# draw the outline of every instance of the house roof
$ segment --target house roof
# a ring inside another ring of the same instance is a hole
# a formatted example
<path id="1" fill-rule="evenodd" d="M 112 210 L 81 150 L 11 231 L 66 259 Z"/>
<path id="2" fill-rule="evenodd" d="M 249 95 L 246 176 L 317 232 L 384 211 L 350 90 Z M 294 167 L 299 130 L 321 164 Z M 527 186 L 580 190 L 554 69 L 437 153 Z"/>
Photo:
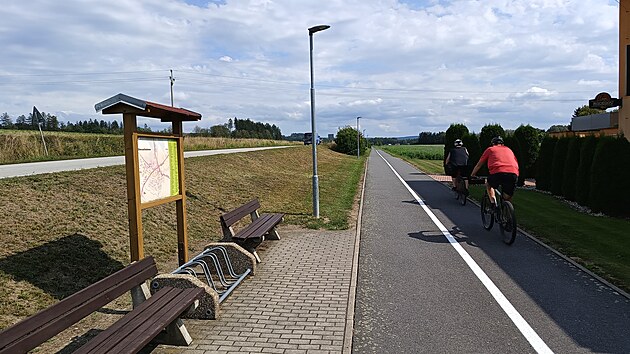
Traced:
<path id="1" fill-rule="evenodd" d="M 94 109 L 98 112 L 101 111 L 105 114 L 133 113 L 139 116 L 158 118 L 163 122 L 182 121 L 197 121 L 201 119 L 201 114 L 182 108 L 177 108 L 139 99 L 120 93 L 96 104 Z"/>

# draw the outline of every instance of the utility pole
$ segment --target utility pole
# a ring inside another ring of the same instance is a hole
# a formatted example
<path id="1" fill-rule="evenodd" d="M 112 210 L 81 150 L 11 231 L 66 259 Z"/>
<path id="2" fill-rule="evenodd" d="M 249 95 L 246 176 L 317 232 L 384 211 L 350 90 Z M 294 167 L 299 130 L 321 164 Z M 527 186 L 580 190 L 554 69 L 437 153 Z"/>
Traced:
<path id="1" fill-rule="evenodd" d="M 173 87 L 175 80 L 175 79 L 173 76 L 173 71 L 171 68 L 170 73 L 170 78 L 169 76 L 170 82 L 170 86 L 171 102 L 171 106 L 174 107 L 173 94 Z"/>

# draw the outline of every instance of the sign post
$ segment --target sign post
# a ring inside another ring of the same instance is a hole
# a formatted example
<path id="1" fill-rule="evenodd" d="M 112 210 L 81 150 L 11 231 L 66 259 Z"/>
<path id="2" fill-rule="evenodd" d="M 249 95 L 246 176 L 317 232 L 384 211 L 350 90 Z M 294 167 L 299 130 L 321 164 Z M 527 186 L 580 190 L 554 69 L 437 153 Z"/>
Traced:
<path id="1" fill-rule="evenodd" d="M 131 262 L 144 258 L 142 223 L 142 210 L 169 202 L 176 202 L 178 250 L 179 266 L 188 261 L 188 248 L 185 200 L 183 137 L 182 121 L 196 121 L 202 118 L 199 113 L 141 100 L 123 94 L 119 94 L 95 105 L 96 112 L 101 111 L 105 114 L 123 114 L 126 170 Z M 172 134 L 140 133 L 137 127 L 137 116 L 159 118 L 163 122 L 172 122 Z"/>

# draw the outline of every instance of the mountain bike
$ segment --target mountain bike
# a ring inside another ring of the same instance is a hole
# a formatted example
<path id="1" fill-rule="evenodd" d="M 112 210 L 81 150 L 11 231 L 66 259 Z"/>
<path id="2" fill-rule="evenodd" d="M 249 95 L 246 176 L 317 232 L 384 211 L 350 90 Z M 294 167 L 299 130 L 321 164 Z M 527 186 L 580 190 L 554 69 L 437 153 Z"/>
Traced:
<path id="1" fill-rule="evenodd" d="M 483 227 L 487 230 L 491 230 L 496 220 L 503 237 L 503 242 L 509 245 L 513 244 L 515 240 L 517 232 L 517 227 L 515 213 L 513 204 L 510 201 L 504 200 L 500 188 L 495 190 L 495 196 L 497 200 L 500 200 L 500 207 L 495 207 L 491 202 L 487 190 L 484 193 L 481 203 L 481 215 Z"/>

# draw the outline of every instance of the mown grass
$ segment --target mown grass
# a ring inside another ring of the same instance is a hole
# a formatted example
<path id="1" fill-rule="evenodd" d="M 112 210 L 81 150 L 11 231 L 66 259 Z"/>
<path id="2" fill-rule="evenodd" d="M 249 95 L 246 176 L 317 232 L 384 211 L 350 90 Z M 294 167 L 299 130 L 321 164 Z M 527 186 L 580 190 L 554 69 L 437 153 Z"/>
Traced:
<path id="1" fill-rule="evenodd" d="M 394 156 L 404 159 L 418 168 L 422 171 L 429 174 L 444 174 L 443 159 L 443 145 L 401 145 L 399 146 L 386 146 L 378 147 Z"/>
<path id="2" fill-rule="evenodd" d="M 518 226 L 532 234 L 548 245 L 559 251 L 623 289 L 630 292 L 630 220 L 593 216 L 575 210 L 558 198 L 532 190 L 518 189 L 513 198 Z M 479 201 L 483 195 L 484 186 L 471 186 L 471 197 Z"/>
<path id="3" fill-rule="evenodd" d="M 93 134 L 62 132 L 44 132 L 44 139 L 48 155 L 46 154 L 39 131 L 0 130 L 0 164 L 6 164 L 67 159 L 114 156 L 124 155 L 124 143 L 122 135 Z M 299 145 L 299 142 L 293 142 L 277 140 L 255 139 L 241 139 L 186 136 L 184 140 L 184 151 L 191 151 L 235 148 L 273 146 Z"/>
<path id="4" fill-rule="evenodd" d="M 394 155 L 411 159 L 430 160 L 443 160 L 444 156 L 444 145 L 388 145 L 380 147 L 387 152 Z"/>
<path id="5" fill-rule="evenodd" d="M 125 172 L 123 165 L 103 168 L 0 180 L 0 206 L 3 216 L 0 220 L 0 295 L 0 329 L 45 307 L 120 268 L 129 262 L 129 245 Z M 350 227 L 352 209 L 366 160 L 336 153 L 322 145 L 318 151 L 318 172 L 320 184 L 320 220 L 312 218 L 312 163 L 310 146 L 300 146 L 284 149 L 189 158 L 185 162 L 188 231 L 191 255 L 200 252 L 207 243 L 221 239 L 219 215 L 254 198 L 259 198 L 263 212 L 286 212 L 285 223 L 332 229 L 341 229 Z M 161 273 L 173 270 L 177 257 L 176 216 L 174 202 L 145 210 L 143 214 L 145 255 L 154 255 Z"/>

